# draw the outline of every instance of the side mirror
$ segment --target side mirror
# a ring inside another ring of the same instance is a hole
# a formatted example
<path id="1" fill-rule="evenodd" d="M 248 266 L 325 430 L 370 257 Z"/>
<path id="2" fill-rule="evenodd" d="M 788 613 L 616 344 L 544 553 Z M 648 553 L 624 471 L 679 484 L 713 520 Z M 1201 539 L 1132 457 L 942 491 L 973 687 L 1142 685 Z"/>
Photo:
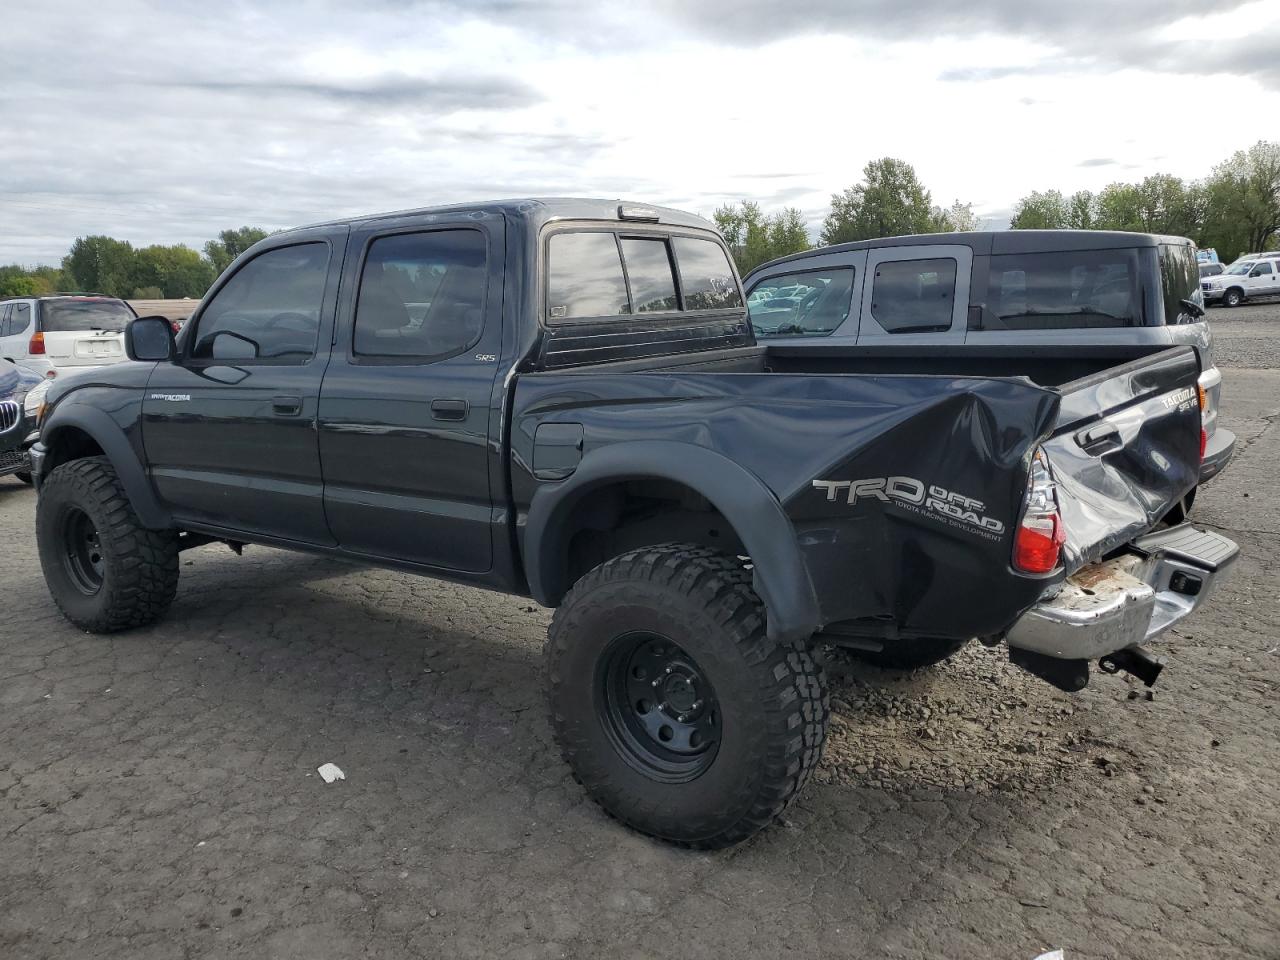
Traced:
<path id="1" fill-rule="evenodd" d="M 1188 299 L 1181 299 L 1180 304 L 1184 312 L 1195 319 L 1199 319 L 1205 316 L 1206 310 L 1197 303 Z"/>
<path id="2" fill-rule="evenodd" d="M 126 326 L 124 334 L 126 354 L 130 360 L 140 361 L 163 362 L 173 359 L 175 355 L 174 333 L 169 320 L 161 316 L 148 316 L 134 319 Z"/>

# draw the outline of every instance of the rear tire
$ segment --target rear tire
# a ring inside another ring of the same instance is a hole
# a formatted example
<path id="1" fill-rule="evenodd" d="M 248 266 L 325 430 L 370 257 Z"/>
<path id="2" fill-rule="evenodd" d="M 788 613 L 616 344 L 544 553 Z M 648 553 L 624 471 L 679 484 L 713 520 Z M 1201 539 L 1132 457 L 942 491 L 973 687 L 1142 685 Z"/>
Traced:
<path id="1" fill-rule="evenodd" d="M 697 848 L 720 848 L 745 840 L 778 817 L 802 787 L 821 756 L 830 709 L 825 677 L 804 642 L 777 644 L 766 635 L 765 610 L 740 562 L 711 550 L 683 543 L 639 549 L 604 562 L 579 580 L 554 615 L 546 648 L 551 724 L 562 755 L 590 796 L 613 817 L 650 836 Z"/>
<path id="2" fill-rule="evenodd" d="M 103 457 L 71 461 L 54 469 L 43 481 L 37 504 L 37 538 L 42 569 L 55 604 L 70 621 L 89 632 L 108 633 L 152 623 L 164 614 L 175 595 L 179 574 L 177 532 L 147 530 L 137 518 L 112 465 Z"/>
<path id="3" fill-rule="evenodd" d="M 932 666 L 947 660 L 969 643 L 969 639 L 921 638 L 901 638 L 885 642 L 882 651 L 871 651 L 853 648 L 841 648 L 843 652 L 851 658 L 883 668 L 901 670 L 914 670 Z"/>
<path id="4" fill-rule="evenodd" d="M 1226 307 L 1238 307 L 1244 300 L 1243 292 L 1237 289 L 1230 289 L 1224 295 L 1223 302 Z"/>

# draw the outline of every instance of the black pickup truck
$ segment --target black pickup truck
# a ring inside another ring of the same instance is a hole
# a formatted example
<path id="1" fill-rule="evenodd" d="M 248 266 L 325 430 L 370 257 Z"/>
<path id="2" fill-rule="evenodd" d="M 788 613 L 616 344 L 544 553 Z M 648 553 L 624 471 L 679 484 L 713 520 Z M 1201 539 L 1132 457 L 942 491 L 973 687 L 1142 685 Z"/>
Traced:
<path id="1" fill-rule="evenodd" d="M 1192 347 L 1134 346 L 1128 356 L 1058 356 L 1008 351 L 965 362 L 935 349 L 914 359 L 755 342 L 737 277 L 721 239 L 706 221 L 668 209 L 586 200 L 531 200 L 437 208 L 329 223 L 275 235 L 249 250 L 220 278 L 176 340 L 167 321 L 139 318 L 125 332 L 130 361 L 56 381 L 43 403 L 33 465 L 40 492 L 36 529 L 44 573 L 57 606 L 79 627 L 104 632 L 147 624 L 163 614 L 177 591 L 179 550 L 214 541 L 263 544 L 349 557 L 534 598 L 556 609 L 545 654 L 551 721 L 564 756 L 591 795 L 622 822 L 664 839 L 709 848 L 739 842 L 775 818 L 805 782 L 823 747 L 829 703 L 814 645 L 840 644 L 881 663 L 916 666 L 943 659 L 968 640 L 1007 644 L 1015 661 L 1067 690 L 1085 685 L 1091 661 L 1153 681 L 1160 664 L 1140 647 L 1197 607 L 1237 551 L 1227 539 L 1166 520 L 1199 476 L 1202 403 Z"/>

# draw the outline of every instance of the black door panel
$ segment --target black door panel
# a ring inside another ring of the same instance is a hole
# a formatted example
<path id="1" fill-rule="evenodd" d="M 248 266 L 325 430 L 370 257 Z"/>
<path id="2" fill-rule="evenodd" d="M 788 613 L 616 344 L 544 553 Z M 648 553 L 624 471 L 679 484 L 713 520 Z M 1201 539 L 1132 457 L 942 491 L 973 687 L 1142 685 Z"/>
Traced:
<path id="1" fill-rule="evenodd" d="M 325 376 L 320 398 L 319 439 L 328 523 L 337 541 L 345 550 L 473 573 L 488 571 L 493 555 L 488 433 L 500 342 L 504 239 L 501 221 L 480 226 L 440 224 L 440 230 L 400 232 L 388 226 L 351 235 L 335 353 Z"/>
<path id="2" fill-rule="evenodd" d="M 176 518 L 318 545 L 335 545 L 325 517 L 316 424 L 321 380 L 329 354 L 338 285 L 345 249 L 346 227 L 328 227 L 290 239 L 289 245 L 264 251 L 217 285 L 192 321 L 178 362 L 158 365 L 149 382 L 143 405 L 143 439 L 155 489 Z M 289 252 L 307 243 L 325 244 L 328 256 L 301 263 L 310 276 L 292 283 L 273 280 L 269 291 L 247 271 L 264 272 L 260 260 L 276 253 L 287 271 Z M 223 341 L 246 347 L 247 357 L 224 361 L 218 359 Z M 314 276 L 315 264 L 328 272 Z"/>

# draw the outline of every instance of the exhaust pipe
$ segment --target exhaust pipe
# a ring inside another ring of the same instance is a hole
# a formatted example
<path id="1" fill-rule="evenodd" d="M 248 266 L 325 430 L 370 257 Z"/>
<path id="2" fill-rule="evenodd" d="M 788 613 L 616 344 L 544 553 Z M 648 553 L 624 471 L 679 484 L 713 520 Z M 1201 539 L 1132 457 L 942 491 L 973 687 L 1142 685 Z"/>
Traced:
<path id="1" fill-rule="evenodd" d="M 1099 667 L 1104 673 L 1113 674 L 1123 671 L 1135 676 L 1148 687 L 1153 687 L 1164 667 L 1163 660 L 1153 656 L 1139 645 L 1135 645 L 1102 657 L 1099 661 Z"/>

